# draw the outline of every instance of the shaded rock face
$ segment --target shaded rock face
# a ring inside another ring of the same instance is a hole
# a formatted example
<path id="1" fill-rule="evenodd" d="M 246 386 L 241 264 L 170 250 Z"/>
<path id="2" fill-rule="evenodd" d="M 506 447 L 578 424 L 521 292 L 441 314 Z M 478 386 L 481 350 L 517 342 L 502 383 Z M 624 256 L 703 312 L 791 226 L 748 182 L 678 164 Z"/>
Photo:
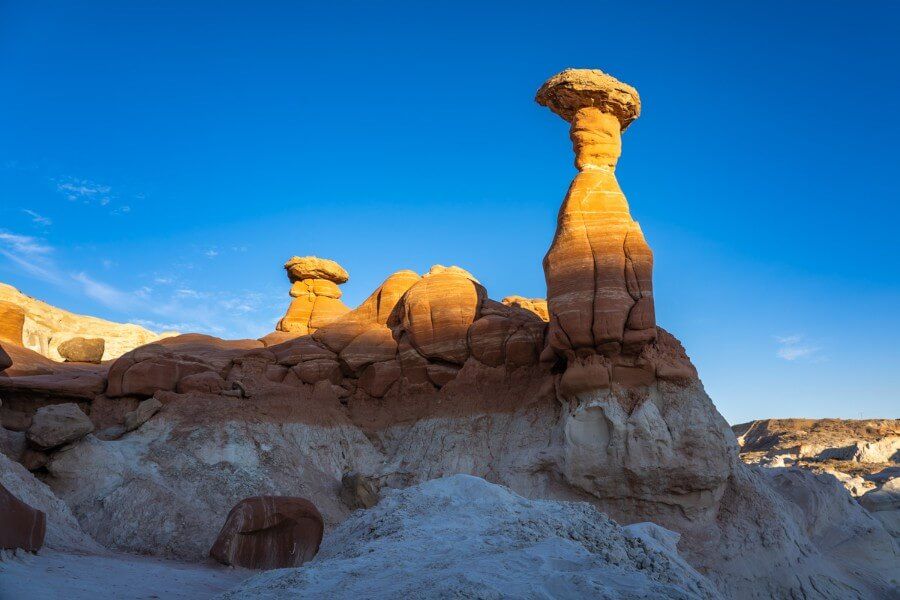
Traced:
<path id="1" fill-rule="evenodd" d="M 0 373 L 13 365 L 13 361 L 9 354 L 0 345 Z"/>
<path id="2" fill-rule="evenodd" d="M 285 315 L 276 326 L 276 330 L 298 335 L 307 335 L 335 320 L 351 310 L 339 300 L 342 294 L 337 285 L 347 282 L 349 278 L 347 272 L 334 261 L 311 256 L 299 258 L 295 256 L 286 262 L 284 267 L 292 284 L 290 294 L 293 299 Z"/>
<path id="3" fill-rule="evenodd" d="M 370 508 L 376 505 L 379 499 L 378 483 L 358 473 L 348 473 L 342 477 L 340 497 L 345 504 L 352 509 L 363 508 Z"/>
<path id="4" fill-rule="evenodd" d="M 37 448 L 44 450 L 55 448 L 80 439 L 93 431 L 94 427 L 91 421 L 75 403 L 65 403 L 40 408 L 35 414 L 26 435 L 29 442 Z"/>
<path id="5" fill-rule="evenodd" d="M 559 212 L 556 234 L 544 262 L 550 320 L 547 342 L 553 353 L 569 361 L 595 353 L 611 358 L 623 354 L 637 356 L 656 336 L 652 283 L 652 253 L 638 224 L 631 216 L 628 204 L 616 180 L 615 167 L 621 152 L 621 133 L 640 113 L 640 101 L 634 89 L 599 71 L 567 70 L 548 80 L 538 92 L 536 100 L 569 121 L 578 171 Z"/>
<path id="6" fill-rule="evenodd" d="M 99 364 L 103 357 L 105 346 L 105 341 L 101 338 L 94 338 L 74 337 L 60 344 L 58 348 L 58 352 L 63 359 L 68 362 L 79 362 Z"/>
<path id="7" fill-rule="evenodd" d="M 0 483 L 0 549 L 22 549 L 29 552 L 36 552 L 42 547 L 46 529 L 46 517 L 44 513 L 29 506 L 17 498 Z"/>
<path id="8" fill-rule="evenodd" d="M 255 569 L 273 569 L 299 566 L 313 558 L 318 551 L 324 533 L 324 525 L 321 514 L 312 503 L 302 498 L 275 496 L 260 496 L 243 500 L 232 509 L 209 555 L 223 564 Z"/>

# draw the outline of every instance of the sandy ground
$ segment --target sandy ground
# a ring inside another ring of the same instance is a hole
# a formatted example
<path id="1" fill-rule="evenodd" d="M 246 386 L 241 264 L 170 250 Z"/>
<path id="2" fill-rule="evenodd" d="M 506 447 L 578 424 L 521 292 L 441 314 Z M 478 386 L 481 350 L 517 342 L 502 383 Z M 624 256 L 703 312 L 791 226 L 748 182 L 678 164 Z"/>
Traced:
<path id="1" fill-rule="evenodd" d="M 115 553 L 103 555 L 79 555 L 43 550 L 37 555 L 3 553 L 0 557 L 0 600 L 96 600 L 101 598 L 120 599 L 178 599 L 193 600 L 215 597 L 251 575 L 249 571 L 232 569 L 211 564 L 191 564 L 149 557 Z"/>

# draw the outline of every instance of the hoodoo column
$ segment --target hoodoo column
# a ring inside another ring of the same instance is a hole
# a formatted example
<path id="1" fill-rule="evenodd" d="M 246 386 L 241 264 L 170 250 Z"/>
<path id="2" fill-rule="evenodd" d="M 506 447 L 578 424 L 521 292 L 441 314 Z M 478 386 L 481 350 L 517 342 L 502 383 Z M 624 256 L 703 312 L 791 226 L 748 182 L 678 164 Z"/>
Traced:
<path id="1" fill-rule="evenodd" d="M 547 344 L 554 353 L 571 363 L 576 357 L 582 361 L 595 354 L 608 358 L 638 356 L 646 344 L 655 339 L 656 329 L 652 290 L 652 253 L 637 222 L 631 217 L 627 201 L 616 179 L 615 168 L 621 152 L 621 133 L 640 115 L 640 99 L 635 89 L 598 70 L 569 69 L 549 79 L 538 92 L 535 100 L 568 121 L 578 170 L 559 212 L 556 234 L 544 261 L 550 319 Z"/>

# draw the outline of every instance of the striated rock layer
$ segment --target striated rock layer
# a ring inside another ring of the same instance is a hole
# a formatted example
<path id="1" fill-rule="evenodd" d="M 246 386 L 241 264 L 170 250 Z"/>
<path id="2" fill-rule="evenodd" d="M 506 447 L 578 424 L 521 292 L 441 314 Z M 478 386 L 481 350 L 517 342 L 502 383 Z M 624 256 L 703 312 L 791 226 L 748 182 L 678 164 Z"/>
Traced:
<path id="1" fill-rule="evenodd" d="M 655 319 L 652 289 L 652 253 L 638 224 L 631 216 L 628 204 L 615 176 L 615 168 L 621 152 L 621 133 L 640 113 L 640 101 L 636 90 L 599 71 L 570 68 L 548 80 L 537 93 L 536 100 L 568 121 L 579 172 L 573 180 L 559 213 L 556 233 L 544 261 L 550 322 L 547 338 L 548 346 L 554 353 L 570 362 L 581 361 L 596 353 L 606 357 L 615 357 L 621 354 L 636 356 L 655 338 Z"/>

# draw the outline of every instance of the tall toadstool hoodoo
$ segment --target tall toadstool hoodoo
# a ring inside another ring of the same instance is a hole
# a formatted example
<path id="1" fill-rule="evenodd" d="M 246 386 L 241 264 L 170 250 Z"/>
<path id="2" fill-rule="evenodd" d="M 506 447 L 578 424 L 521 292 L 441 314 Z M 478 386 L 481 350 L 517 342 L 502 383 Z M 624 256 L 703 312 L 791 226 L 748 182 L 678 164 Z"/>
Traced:
<path id="1" fill-rule="evenodd" d="M 578 170 L 559 212 L 556 233 L 544 262 L 550 320 L 547 338 L 548 350 L 572 365 L 577 359 L 582 365 L 596 355 L 607 358 L 638 356 L 646 345 L 657 337 L 652 290 L 652 254 L 639 225 L 631 216 L 628 203 L 616 179 L 615 168 L 621 152 L 621 133 L 640 115 L 640 99 L 635 89 L 598 70 L 568 69 L 549 79 L 537 92 L 536 101 L 568 121 Z"/>

